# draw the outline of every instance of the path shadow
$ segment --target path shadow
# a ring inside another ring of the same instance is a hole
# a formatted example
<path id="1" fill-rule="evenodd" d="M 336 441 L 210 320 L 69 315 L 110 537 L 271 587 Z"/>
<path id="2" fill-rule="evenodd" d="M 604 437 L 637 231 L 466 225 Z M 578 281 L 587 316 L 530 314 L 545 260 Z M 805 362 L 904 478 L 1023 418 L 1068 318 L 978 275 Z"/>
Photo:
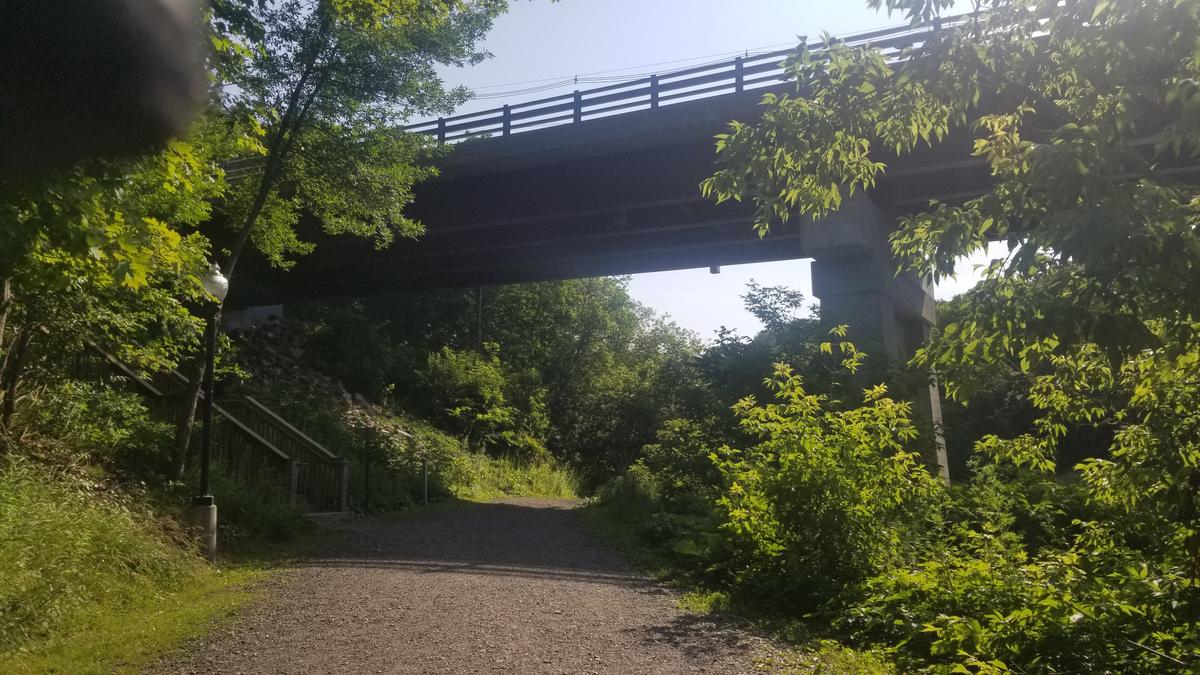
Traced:
<path id="1" fill-rule="evenodd" d="M 353 521 L 333 534 L 315 555 L 301 565 L 307 567 L 393 569 L 422 574 L 463 574 L 570 580 L 634 588 L 651 594 L 664 592 L 636 573 L 616 553 L 592 540 L 582 528 L 581 514 L 566 503 L 538 503 L 534 505 L 515 503 L 490 503 L 468 504 L 457 508 L 408 514 L 399 519 L 369 518 Z"/>
<path id="2" fill-rule="evenodd" d="M 667 645 L 692 658 L 704 659 L 746 648 L 749 644 L 759 640 L 746 631 L 736 620 L 718 615 L 679 614 L 667 623 L 649 626 L 628 628 L 624 632 L 640 637 L 640 641 L 645 644 L 660 644 Z"/>

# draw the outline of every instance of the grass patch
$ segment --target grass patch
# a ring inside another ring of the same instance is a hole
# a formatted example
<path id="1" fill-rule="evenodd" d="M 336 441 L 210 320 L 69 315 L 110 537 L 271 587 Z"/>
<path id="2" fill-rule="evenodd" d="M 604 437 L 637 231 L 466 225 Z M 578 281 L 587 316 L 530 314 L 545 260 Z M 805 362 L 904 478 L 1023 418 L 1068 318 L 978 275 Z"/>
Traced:
<path id="1" fill-rule="evenodd" d="M 802 648 L 784 651 L 756 660 L 756 667 L 765 671 L 779 675 L 892 675 L 898 672 L 895 667 L 879 654 L 860 651 L 845 647 L 834 641 L 820 641 Z"/>
<path id="2" fill-rule="evenodd" d="M 248 566 L 221 572 L 210 570 L 193 578 L 189 587 L 158 596 L 135 599 L 118 607 L 101 604 L 78 613 L 69 624 L 52 634 L 32 641 L 6 653 L 0 653 L 0 673 L 136 673 L 163 654 L 182 644 L 184 640 L 202 635 L 255 597 L 253 584 L 268 577 L 272 572 L 264 568 Z"/>
<path id="3" fill-rule="evenodd" d="M 306 554 L 316 537 L 297 537 L 287 544 L 255 545 L 222 557 L 227 570 L 216 569 L 197 556 L 177 524 L 116 487 L 73 472 L 16 457 L 0 459 L 0 605 L 0 673 L 53 672 L 82 673 L 132 672 L 189 637 L 199 635 L 253 597 L 252 584 L 269 576 L 278 563 Z"/>
<path id="4" fill-rule="evenodd" d="M 0 650 L 9 649 L 49 633 L 70 622 L 77 612 L 94 605 L 113 606 L 132 598 L 153 596 L 187 587 L 210 569 L 203 561 L 180 545 L 181 533 L 171 520 L 159 517 L 148 508 L 115 489 L 63 471 L 18 458 L 0 460 L 0 571 Z"/>
<path id="5" fill-rule="evenodd" d="M 719 591 L 688 590 L 677 598 L 676 604 L 679 609 L 695 614 L 708 614 L 725 612 L 730 609 L 730 598 L 726 592 Z"/>

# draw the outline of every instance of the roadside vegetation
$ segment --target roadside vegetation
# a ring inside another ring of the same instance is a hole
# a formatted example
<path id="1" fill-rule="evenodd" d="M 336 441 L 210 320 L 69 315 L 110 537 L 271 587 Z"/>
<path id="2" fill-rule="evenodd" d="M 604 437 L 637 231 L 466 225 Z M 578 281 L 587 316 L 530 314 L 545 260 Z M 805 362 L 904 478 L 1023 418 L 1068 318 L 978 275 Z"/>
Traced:
<path id="1" fill-rule="evenodd" d="M 199 275 L 215 260 L 231 275 L 239 258 L 255 257 L 282 268 L 313 248 L 295 230 L 302 214 L 320 214 L 331 234 L 366 237 L 379 243 L 420 234 L 420 226 L 401 215 L 415 182 L 431 174 L 427 160 L 438 152 L 421 138 L 396 133 L 395 123 L 410 115 L 450 111 L 466 93 L 441 85 L 435 65 L 472 63 L 484 56 L 475 46 L 506 4 L 498 1 L 427 3 L 362 1 L 261 3 L 250 0 L 206 2 L 210 91 L 207 104 L 186 135 L 143 157 L 89 160 L 69 169 L 0 176 L 0 565 L 0 672 L 104 672 L 137 666 L 250 598 L 250 584 L 312 542 L 313 528 L 287 500 L 287 486 L 245 480 L 215 465 L 212 488 L 220 507 L 220 559 L 215 566 L 199 558 L 181 523 L 198 482 L 194 426 L 204 320 L 210 309 Z M 322 392 L 280 392 L 269 399 L 278 408 L 324 412 L 326 417 L 291 418 L 351 459 L 356 480 L 352 509 L 369 512 L 404 507 L 424 498 L 423 472 L 413 468 L 416 446 L 381 443 L 370 431 L 376 426 L 401 426 L 430 462 L 430 500 L 516 493 L 571 495 L 572 475 L 550 458 L 484 453 L 444 419 L 424 410 L 410 414 L 379 399 Z M 270 371 L 241 370 L 238 348 L 223 336 L 220 360 L 221 391 L 272 391 Z M 168 401 L 146 393 L 175 368 L 188 384 Z M 374 472 L 377 501 L 366 500 L 363 477 Z"/>
<path id="2" fill-rule="evenodd" d="M 953 273 L 953 262 L 997 240 L 1008 243 L 1008 257 L 992 262 L 978 287 L 943 307 L 943 321 L 909 367 L 937 375 L 952 402 L 946 413 L 956 483 L 946 486 L 922 466 L 923 443 L 902 389 L 892 382 L 832 388 L 803 361 L 779 366 L 767 377 L 768 395 L 743 398 L 732 406 L 740 428 L 735 434 L 696 417 L 670 421 L 640 459 L 599 491 L 602 521 L 622 524 L 634 546 L 687 588 L 691 605 L 742 611 L 786 635 L 812 643 L 825 639 L 885 656 L 902 672 L 1138 673 L 1194 671 L 1200 664 L 1199 548 L 1200 458 L 1200 307 L 1196 306 L 1200 221 L 1195 187 L 1164 167 L 1196 162 L 1196 40 L 1200 32 L 1200 2 L 1033 2 L 999 0 L 978 4 L 984 12 L 944 26 L 898 63 L 873 48 L 837 45 L 822 55 L 803 44 L 786 63 L 799 88 L 787 95 L 766 97 L 762 122 L 734 125 L 718 141 L 719 171 L 704 187 L 712 197 L 754 203 L 761 232 L 796 215 L 819 217 L 837 209 L 848 187 L 868 189 L 889 172 L 882 154 L 904 156 L 966 135 L 993 182 L 983 193 L 931 204 L 901 218 L 890 242 L 901 267 L 935 279 Z M 873 357 L 854 350 L 839 327 L 824 339 L 817 360 L 854 378 Z M 926 21 L 951 4 L 934 0 L 882 0 L 871 2 Z"/>
<path id="3" fill-rule="evenodd" d="M 707 344 L 629 298 L 624 279 L 593 279 L 400 294 L 346 302 L 288 305 L 285 316 L 222 336 L 218 393 L 251 394 L 350 462 L 350 508 L 362 513 L 394 512 L 428 500 L 591 495 L 597 530 L 684 590 L 687 609 L 741 613 L 802 648 L 789 668 L 802 672 L 1129 673 L 1195 671 L 1200 661 L 1200 194 L 1186 181 L 1200 153 L 1200 0 L 988 0 L 971 18 L 945 22 L 900 61 L 871 47 L 800 45 L 785 65 L 797 89 L 765 98 L 761 122 L 733 124 L 717 141 L 718 171 L 702 188 L 711 198 L 753 203 L 761 233 L 793 218 L 831 214 L 851 191 L 873 189 L 895 161 L 931 146 L 971 146 L 991 188 L 911 208 L 890 239 L 899 267 L 936 280 L 953 273 L 955 262 L 1000 240 L 1009 248 L 971 292 L 941 305 L 941 321 L 911 363 L 892 363 L 854 346 L 854 327 L 825 325 L 796 290 L 751 284 L 743 299 L 765 328 L 753 337 L 722 330 Z M 190 134 L 147 158 L 92 162 L 51 177 L 28 175 L 0 186 L 0 671 L 104 671 L 141 664 L 244 602 L 275 561 L 311 541 L 312 529 L 281 486 L 243 480 L 218 465 L 212 487 L 221 511 L 221 546 L 235 555 L 214 565 L 199 559 L 180 525 L 197 473 L 193 428 L 206 297 L 198 278 L 211 258 L 231 264 L 249 255 L 282 269 L 312 249 L 297 225 L 316 215 L 329 234 L 366 237 L 381 245 L 422 231 L 401 212 L 438 149 L 394 130 L 404 116 L 450 110 L 466 94 L 441 86 L 435 65 L 469 63 L 502 2 L 291 1 L 224 0 L 210 5 L 212 99 Z M 935 376 L 945 394 L 951 485 L 931 470 L 936 440 L 908 400 Z M 179 368 L 188 386 L 164 413 L 136 380 Z M 930 22 L 952 5 L 947 0 L 867 0 L 919 22 Z"/>
<path id="4" fill-rule="evenodd" d="M 231 612 L 253 596 L 249 585 L 268 576 L 270 570 L 262 564 L 236 563 L 219 570 L 196 556 L 176 521 L 153 509 L 146 500 L 80 471 L 51 465 L 14 454 L 0 461 L 0 562 L 7 572 L 0 578 L 0 672 L 41 672 L 106 673 L 121 669 L 137 672 L 139 666 L 188 637 L 200 634 L 215 618 Z"/>

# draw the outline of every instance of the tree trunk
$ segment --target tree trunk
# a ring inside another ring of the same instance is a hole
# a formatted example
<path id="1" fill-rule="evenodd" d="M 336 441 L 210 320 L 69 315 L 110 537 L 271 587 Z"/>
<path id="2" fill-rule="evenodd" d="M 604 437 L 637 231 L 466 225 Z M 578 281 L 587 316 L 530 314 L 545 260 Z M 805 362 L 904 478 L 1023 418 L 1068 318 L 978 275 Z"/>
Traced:
<path id="1" fill-rule="evenodd" d="M 304 65 L 303 72 L 291 92 L 278 129 L 268 145 L 265 165 L 257 191 L 227 258 L 224 273 L 231 284 L 238 263 L 278 176 L 284 160 L 289 154 L 294 144 L 296 136 L 324 82 L 325 71 L 320 72 L 316 83 L 305 98 L 304 91 L 316 69 L 318 59 L 324 50 L 329 31 L 329 22 L 323 18 L 317 36 L 317 47 Z M 191 435 L 195 421 L 195 415 L 203 384 L 204 362 L 204 345 L 200 345 L 194 365 L 188 374 L 188 382 L 182 395 L 179 415 L 176 421 L 174 457 L 176 477 L 180 479 L 186 470 Z"/>
<path id="2" fill-rule="evenodd" d="M 188 365 L 186 386 L 180 397 L 174 442 L 173 461 L 173 476 L 176 480 L 181 479 L 186 471 L 189 457 L 190 441 L 195 421 L 195 416 L 203 382 L 204 364 L 204 346 Z"/>
<path id="3" fill-rule="evenodd" d="M 0 288 L 0 350 L 2 350 L 7 319 L 13 302 L 11 284 L 11 279 L 7 278 L 3 280 L 2 288 Z"/>
<path id="4" fill-rule="evenodd" d="M 0 293 L 0 374 L 2 374 L 6 368 L 8 359 L 8 351 L 5 347 L 5 334 L 7 319 L 13 303 L 11 284 L 11 278 L 5 278 Z"/>

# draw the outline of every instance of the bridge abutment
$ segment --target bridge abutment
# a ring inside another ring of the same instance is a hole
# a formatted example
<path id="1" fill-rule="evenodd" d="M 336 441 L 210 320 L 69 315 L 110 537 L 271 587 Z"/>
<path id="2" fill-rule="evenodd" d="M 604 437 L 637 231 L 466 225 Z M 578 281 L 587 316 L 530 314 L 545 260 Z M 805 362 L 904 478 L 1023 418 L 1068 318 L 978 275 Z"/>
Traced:
<path id="1" fill-rule="evenodd" d="M 943 480 L 949 480 L 938 386 L 932 379 L 904 373 L 904 365 L 927 339 L 936 319 L 936 308 L 932 286 L 911 272 L 895 273 L 896 265 L 886 236 L 894 226 L 893 221 L 866 196 L 859 195 L 846 202 L 837 214 L 805 226 L 801 234 L 805 255 L 814 258 L 812 266 L 813 293 L 821 302 L 821 322 L 828 327 L 848 325 L 847 339 L 868 354 L 868 360 L 860 375 L 861 384 L 866 385 L 886 379 L 894 381 L 906 391 L 896 393 L 910 397 L 914 404 L 914 417 L 924 436 L 932 441 L 930 450 Z"/>

